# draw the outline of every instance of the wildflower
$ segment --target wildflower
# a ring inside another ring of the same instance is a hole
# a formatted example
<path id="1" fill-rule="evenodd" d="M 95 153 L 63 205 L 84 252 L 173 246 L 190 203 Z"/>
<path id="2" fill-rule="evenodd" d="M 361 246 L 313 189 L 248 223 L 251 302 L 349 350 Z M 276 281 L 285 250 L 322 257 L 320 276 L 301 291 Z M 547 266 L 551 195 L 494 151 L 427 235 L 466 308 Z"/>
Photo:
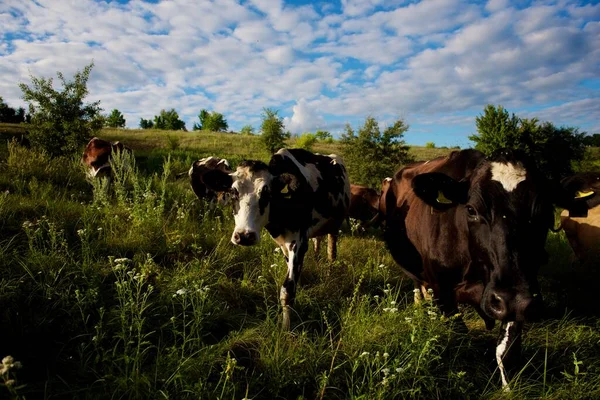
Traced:
<path id="1" fill-rule="evenodd" d="M 384 308 L 383 310 L 384 312 L 388 312 L 392 309 L 390 308 Z"/>
<path id="2" fill-rule="evenodd" d="M 387 376 L 388 375 L 390 371 L 389 368 L 384 368 L 382 371 L 385 376 Z"/>
<path id="3" fill-rule="evenodd" d="M 385 352 L 383 355 L 384 358 L 388 358 L 389 357 L 389 353 Z"/>
<path id="4" fill-rule="evenodd" d="M 34 224 L 31 222 L 27 220 L 24 223 L 23 221 L 22 227 L 25 229 L 31 228 Z"/>
<path id="5" fill-rule="evenodd" d="M 84 229 L 79 229 L 78 231 L 77 229 L 77 234 L 80 236 L 82 236 L 86 234 L 86 230 Z"/>
<path id="6" fill-rule="evenodd" d="M 373 296 L 375 299 L 379 299 L 379 295 L 375 295 Z"/>
<path id="7" fill-rule="evenodd" d="M 388 293 L 391 291 L 388 289 L 384 289 L 383 292 L 387 294 Z"/>
<path id="8" fill-rule="evenodd" d="M 121 264 L 131 261 L 130 259 L 126 258 L 118 258 L 114 260 L 115 263 L 120 264 Z"/>
<path id="9" fill-rule="evenodd" d="M 396 303 L 396 301 L 391 301 L 390 303 L 391 305 L 395 305 Z"/>
<path id="10" fill-rule="evenodd" d="M 438 314 L 434 311 L 428 310 L 428 315 L 432 316 L 436 316 Z"/>
<path id="11" fill-rule="evenodd" d="M 276 268 L 277 266 L 277 264 L 271 264 L 270 268 Z"/>
<path id="12" fill-rule="evenodd" d="M 390 309 L 391 314 L 392 313 L 394 313 L 398 312 L 398 308 L 394 308 L 396 307 Z"/>
<path id="13" fill-rule="evenodd" d="M 396 372 L 398 373 L 402 373 L 404 370 L 404 368 L 398 367 L 397 369 L 396 367 Z"/>
<path id="14" fill-rule="evenodd" d="M 411 321 L 412 323 L 412 318 L 408 317 L 405 317 L 405 321 L 410 323 Z"/>
<path id="15" fill-rule="evenodd" d="M 97 229 L 98 231 L 102 231 L 104 229 L 102 227 L 98 227 Z"/>
<path id="16" fill-rule="evenodd" d="M 183 289 L 180 289 L 176 291 L 176 295 L 180 295 L 181 296 L 185 295 L 188 291 L 187 290 L 182 288 Z"/>
<path id="17" fill-rule="evenodd" d="M 279 253 L 281 250 L 281 248 L 277 247 L 279 248 L 275 248 L 274 251 L 274 253 Z"/>
<path id="18" fill-rule="evenodd" d="M 359 357 L 360 358 L 368 356 L 370 353 L 366 351 L 365 351 L 361 353 Z"/>
<path id="19" fill-rule="evenodd" d="M 381 264 L 377 267 L 381 269 L 385 268 L 385 265 L 384 264 Z"/>
<path id="20" fill-rule="evenodd" d="M 413 289 L 413 293 L 415 293 L 416 294 L 420 292 L 420 290 L 418 288 L 414 288 L 416 289 Z"/>

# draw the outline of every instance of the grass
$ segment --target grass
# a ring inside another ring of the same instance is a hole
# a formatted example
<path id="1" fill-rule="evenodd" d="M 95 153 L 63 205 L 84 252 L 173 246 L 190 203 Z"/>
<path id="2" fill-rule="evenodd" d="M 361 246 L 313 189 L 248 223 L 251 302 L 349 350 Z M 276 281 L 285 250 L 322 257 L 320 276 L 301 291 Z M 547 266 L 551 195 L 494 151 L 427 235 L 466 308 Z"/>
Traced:
<path id="1" fill-rule="evenodd" d="M 594 297 L 599 272 L 585 270 L 570 261 L 571 253 L 563 234 L 551 234 L 547 245 L 552 261 L 539 272 L 547 307 L 544 321 L 527 325 L 524 341 L 523 366 L 508 394 L 501 390 L 493 349 L 498 331 L 487 332 L 479 318 L 469 309 L 462 310 L 470 333 L 457 332 L 432 304 L 413 305 L 411 285 L 395 265 L 376 230 L 358 235 L 345 228 L 340 239 L 338 261 L 329 264 L 324 254 L 308 253 L 297 298 L 292 332 L 281 332 L 278 294 L 286 264 L 265 232 L 259 245 L 248 248 L 233 247 L 228 241 L 233 225 L 230 209 L 214 209 L 195 198 L 186 179 L 177 179 L 175 174 L 188 169 L 192 160 L 212 154 L 236 160 L 248 157 L 266 159 L 255 139 L 225 134 L 113 130 L 102 136 L 122 141 L 135 150 L 136 160 L 117 159 L 118 177 L 110 188 L 98 182 L 87 183 L 76 156 L 55 160 L 15 144 L 0 146 L 0 330 L 0 357 L 11 355 L 23 365 L 0 379 L 0 397 L 52 398 L 273 399 L 512 398 L 575 399 L 600 397 L 600 321 Z M 335 144 L 314 148 L 321 153 L 337 152 Z"/>

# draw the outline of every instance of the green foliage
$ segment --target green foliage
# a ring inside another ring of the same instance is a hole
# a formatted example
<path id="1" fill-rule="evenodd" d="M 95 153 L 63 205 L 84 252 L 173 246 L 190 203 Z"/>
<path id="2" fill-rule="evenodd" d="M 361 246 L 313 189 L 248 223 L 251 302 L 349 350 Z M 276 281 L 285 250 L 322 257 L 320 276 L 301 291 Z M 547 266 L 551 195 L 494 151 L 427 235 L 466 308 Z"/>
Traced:
<path id="1" fill-rule="evenodd" d="M 81 71 L 76 73 L 72 81 L 67 81 L 61 72 L 56 72 L 62 87 L 62 91 L 54 90 L 52 77 L 48 79 L 31 76 L 32 86 L 20 82 L 19 86 L 23 93 L 23 99 L 29 103 L 29 113 L 32 115 L 29 138 L 32 144 L 45 151 L 52 156 L 58 156 L 77 151 L 93 136 L 103 127 L 103 119 L 100 113 L 99 101 L 84 104 L 84 99 L 88 95 L 87 82 L 93 66 L 92 62 Z"/>
<path id="2" fill-rule="evenodd" d="M 158 116 L 154 116 L 154 121 L 153 128 L 161 130 L 186 130 L 185 124 L 186 123 L 179 119 L 179 116 L 175 109 L 167 110 L 169 111 L 163 109 Z"/>
<path id="3" fill-rule="evenodd" d="M 241 128 L 240 133 L 243 135 L 253 135 L 255 130 L 253 126 L 251 125 L 246 125 Z"/>
<path id="4" fill-rule="evenodd" d="M 312 148 L 317 141 L 317 138 L 315 134 L 309 133 L 303 133 L 295 142 L 295 146 L 312 152 Z"/>
<path id="5" fill-rule="evenodd" d="M 436 148 L 436 146 L 434 142 L 427 142 L 425 145 L 426 148 Z"/>
<path id="6" fill-rule="evenodd" d="M 547 176 L 554 179 L 560 179 L 572 173 L 572 164 L 583 160 L 585 153 L 585 133 L 580 133 L 576 127 L 557 127 L 549 122 L 540 123 L 537 118 L 528 119 L 516 117 L 515 113 L 511 115 L 501 106 L 486 105 L 483 115 L 476 117 L 476 125 L 479 133 L 468 138 L 476 143 L 475 148 L 489 155 L 495 150 L 503 147 L 522 150 L 534 160 L 542 172 Z"/>
<path id="7" fill-rule="evenodd" d="M 398 120 L 381 132 L 378 122 L 372 117 L 367 117 L 363 125 L 358 128 L 357 134 L 350 125 L 346 125 L 346 132 L 342 135 L 341 142 L 342 154 L 352 182 L 367 185 L 373 187 L 379 187 L 383 178 L 393 175 L 400 166 L 413 161 L 408 152 L 408 148 L 401 139 L 409 127 L 402 119 Z"/>
<path id="8" fill-rule="evenodd" d="M 261 131 L 261 140 L 268 151 L 273 154 L 281 148 L 285 147 L 285 140 L 291 136 L 288 133 L 284 132 L 284 126 L 283 119 L 278 114 L 278 110 L 267 108 L 263 108 Z"/>
<path id="9" fill-rule="evenodd" d="M 19 107 L 16 111 L 14 108 L 10 107 L 3 101 L 2 97 L 0 97 L 0 122 L 11 123 L 22 123 L 26 121 L 25 108 Z"/>
<path id="10" fill-rule="evenodd" d="M 228 124 L 226 120 L 222 114 L 215 111 L 209 112 L 203 108 L 198 116 L 200 123 L 194 123 L 193 130 L 205 130 L 215 132 L 226 131 L 228 128 Z"/>
<path id="11" fill-rule="evenodd" d="M 142 129 L 150 129 L 154 128 L 154 124 L 152 120 L 148 119 L 140 118 L 140 120 L 139 127 Z"/>
<path id="12" fill-rule="evenodd" d="M 113 109 L 110 115 L 108 115 L 105 119 L 105 126 L 113 128 L 121 128 L 125 127 L 126 123 L 126 121 L 122 113 L 117 109 Z"/>
<path id="13" fill-rule="evenodd" d="M 316 138 L 321 141 L 326 141 L 330 139 L 332 139 L 332 137 L 331 133 L 327 131 L 317 130 L 317 132 L 315 134 Z"/>
<path id="14" fill-rule="evenodd" d="M 596 134 L 586 135 L 584 138 L 584 144 L 587 146 L 596 147 L 600 147 L 600 133 L 594 133 Z"/>

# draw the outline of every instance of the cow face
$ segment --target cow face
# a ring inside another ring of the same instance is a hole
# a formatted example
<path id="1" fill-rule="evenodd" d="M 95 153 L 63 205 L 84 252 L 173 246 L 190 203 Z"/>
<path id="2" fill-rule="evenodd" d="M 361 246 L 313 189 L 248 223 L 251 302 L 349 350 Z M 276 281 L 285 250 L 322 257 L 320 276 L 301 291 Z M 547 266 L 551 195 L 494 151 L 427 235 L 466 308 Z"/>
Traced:
<path id="1" fill-rule="evenodd" d="M 262 229 L 268 222 L 271 198 L 271 185 L 273 177 L 269 170 L 267 165 L 259 161 L 245 161 L 240 164 L 235 172 L 230 174 L 217 170 L 207 172 L 204 179 L 205 184 L 211 189 L 220 192 L 228 192 L 233 209 L 235 225 L 231 240 L 234 244 L 247 246 L 257 244 L 260 239 L 260 233 Z"/>
<path id="2" fill-rule="evenodd" d="M 544 181 L 535 176 L 535 171 L 529 169 L 523 161 L 505 155 L 501 157 L 488 159 L 479 164 L 470 176 L 461 181 L 457 181 L 444 174 L 432 173 L 416 176 L 412 183 L 415 193 L 431 206 L 441 211 L 452 213 L 458 225 L 462 227 L 467 240 L 471 260 L 465 274 L 472 283 L 480 282 L 483 286 L 479 301 L 481 309 L 491 318 L 501 320 L 524 320 L 536 317 L 541 307 L 541 299 L 537 277 L 538 268 L 548 260 L 544 249 L 547 233 L 553 222 L 553 205 L 544 186 Z"/>

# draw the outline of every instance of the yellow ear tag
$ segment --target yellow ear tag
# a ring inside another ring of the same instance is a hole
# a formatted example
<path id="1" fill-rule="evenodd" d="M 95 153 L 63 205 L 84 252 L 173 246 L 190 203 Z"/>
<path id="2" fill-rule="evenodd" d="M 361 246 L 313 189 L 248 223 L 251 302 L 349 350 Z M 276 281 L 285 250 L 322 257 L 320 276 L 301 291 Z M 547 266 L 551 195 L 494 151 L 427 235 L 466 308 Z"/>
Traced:
<path id="1" fill-rule="evenodd" d="M 285 194 L 289 193 L 288 185 L 287 183 L 281 191 L 281 193 Z"/>
<path id="2" fill-rule="evenodd" d="M 589 197 L 595 194 L 595 192 L 593 191 L 589 191 L 585 192 L 581 191 L 577 191 L 575 195 L 575 198 L 584 198 Z"/>
<path id="3" fill-rule="evenodd" d="M 445 204 L 452 204 L 452 201 L 446 198 L 441 190 L 439 191 L 438 192 L 438 196 L 436 200 L 438 203 Z"/>

